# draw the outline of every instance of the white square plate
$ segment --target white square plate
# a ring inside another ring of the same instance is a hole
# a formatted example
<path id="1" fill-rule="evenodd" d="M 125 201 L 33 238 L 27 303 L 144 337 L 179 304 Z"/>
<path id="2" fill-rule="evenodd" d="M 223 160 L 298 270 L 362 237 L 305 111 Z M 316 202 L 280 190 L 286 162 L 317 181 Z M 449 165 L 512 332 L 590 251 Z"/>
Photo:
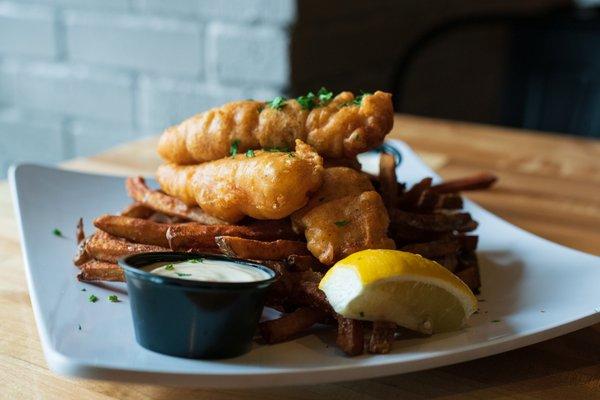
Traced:
<path id="1" fill-rule="evenodd" d="M 116 213 L 130 202 L 126 195 L 122 178 L 78 173 L 34 165 L 22 165 L 12 169 L 10 179 L 19 224 L 30 295 L 45 355 L 51 370 L 61 374 L 93 378 L 212 387 L 246 387 L 302 384 L 361 379 L 426 369 L 487 356 L 531 344 L 600 322 L 600 258 L 566 248 L 535 236 L 507 223 L 467 200 L 465 207 L 480 224 L 477 232 L 480 236 L 479 253 L 483 286 L 479 314 L 473 316 L 467 329 L 422 339 L 397 340 L 391 355 L 365 355 L 353 358 L 344 357 L 333 344 L 333 333 L 321 331 L 290 342 L 271 346 L 256 345 L 248 355 L 223 361 L 202 361 L 176 358 L 155 353 L 140 347 L 135 341 L 127 295 L 123 284 L 94 285 L 79 283 L 71 260 L 76 248 L 72 234 L 77 218 L 83 217 L 89 228 L 94 217 L 104 213 Z M 404 160 L 398 169 L 399 180 L 413 183 L 426 176 L 438 177 L 402 142 L 390 141 L 402 154 Z M 360 157 L 366 171 L 377 172 L 378 155 L 371 153 Z M 113 304 L 105 299 L 116 292 L 123 302 Z M 101 300 L 91 304 L 87 299 L 92 292 Z M 68 238 L 55 237 L 54 228 L 60 229 Z"/>

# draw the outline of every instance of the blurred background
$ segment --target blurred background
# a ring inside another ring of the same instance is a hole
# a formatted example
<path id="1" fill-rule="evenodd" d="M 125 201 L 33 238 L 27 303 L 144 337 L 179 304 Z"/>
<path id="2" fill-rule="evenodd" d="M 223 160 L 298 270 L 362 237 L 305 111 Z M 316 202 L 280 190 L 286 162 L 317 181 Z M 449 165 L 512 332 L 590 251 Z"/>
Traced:
<path id="1" fill-rule="evenodd" d="M 7 166 L 16 161 L 56 162 L 63 159 L 94 154 L 124 141 L 159 133 L 166 127 L 200 111 L 239 98 L 271 99 L 277 95 L 296 96 L 323 86 L 335 90 L 385 90 L 393 93 L 396 111 L 426 116 L 511 126 L 592 137 L 600 137 L 600 0 L 507 0 L 487 1 L 450 0 L 444 1 L 340 0 L 14 0 L 0 2 L 0 177 L 5 176 Z"/>

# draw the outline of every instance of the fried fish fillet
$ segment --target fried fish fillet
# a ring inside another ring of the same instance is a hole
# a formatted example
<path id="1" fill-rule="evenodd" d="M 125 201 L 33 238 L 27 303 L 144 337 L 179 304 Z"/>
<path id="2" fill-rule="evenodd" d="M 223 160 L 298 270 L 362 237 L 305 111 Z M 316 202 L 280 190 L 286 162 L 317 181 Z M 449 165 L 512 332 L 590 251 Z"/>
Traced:
<path id="1" fill-rule="evenodd" d="M 304 206 L 308 201 L 310 195 L 318 190 L 322 183 L 323 168 L 322 159 L 313 148 L 297 140 L 295 152 L 279 152 L 257 151 L 191 166 L 182 166 L 174 164 L 164 164 L 157 170 L 157 179 L 162 189 L 168 194 L 176 197 L 190 205 L 198 205 L 207 213 L 231 223 L 237 222 L 247 215 L 257 219 L 281 219 Z"/>
<path id="2" fill-rule="evenodd" d="M 287 100 L 281 108 L 273 108 L 262 102 L 249 100 L 232 102 L 196 115 L 164 131 L 160 139 L 158 150 L 159 155 L 168 162 L 179 164 L 190 164 L 218 159 L 228 156 L 233 143 L 237 143 L 240 153 L 249 149 L 272 148 L 293 148 L 296 139 L 302 140 L 315 148 L 320 155 L 330 158 L 349 158 L 380 145 L 393 124 L 393 110 L 391 100 L 391 94 L 378 91 L 373 94 L 366 94 L 357 100 L 351 92 L 342 92 L 328 103 L 309 110 L 304 109 L 295 99 Z"/>
<path id="3" fill-rule="evenodd" d="M 291 215 L 294 228 L 304 233 L 307 240 L 307 246 L 310 252 L 324 264 L 330 265 L 350 254 L 365 249 L 395 249 L 394 241 L 386 236 L 389 223 L 389 217 L 380 195 L 375 191 L 368 177 L 359 171 L 344 167 L 326 168 L 323 177 L 323 185 L 306 206 Z"/>

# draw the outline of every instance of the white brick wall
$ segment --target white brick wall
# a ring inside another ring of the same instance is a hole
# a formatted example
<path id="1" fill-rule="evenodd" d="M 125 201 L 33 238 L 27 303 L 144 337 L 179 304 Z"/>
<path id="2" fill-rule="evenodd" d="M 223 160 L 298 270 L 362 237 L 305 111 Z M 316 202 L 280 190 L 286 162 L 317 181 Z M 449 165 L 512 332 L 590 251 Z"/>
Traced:
<path id="1" fill-rule="evenodd" d="M 207 56 L 209 67 L 209 76 L 218 81 L 235 84 L 252 83 L 270 85 L 281 87 L 286 85 L 290 78 L 289 35 L 285 28 L 273 27 L 257 27 L 249 30 L 247 26 L 241 26 L 219 23 L 209 25 L 208 34 L 208 52 Z"/>
<path id="2" fill-rule="evenodd" d="M 198 112 L 234 99 L 254 97 L 269 99 L 287 91 L 290 85 L 289 28 L 296 18 L 296 0 L 39 0 L 0 0 L 0 179 L 4 174 L 9 163 L 24 160 L 57 161 L 68 157 L 89 155 L 114 145 L 143 135 L 159 133 L 164 128 Z"/>
<path id="3" fill-rule="evenodd" d="M 26 56 L 46 58 L 54 58 L 57 52 L 56 43 L 57 43 L 53 12 L 51 8 L 35 6 L 23 6 L 21 5 L 4 2 L 0 4 L 0 54 L 12 56 Z"/>
<path id="4" fill-rule="evenodd" d="M 8 65 L 5 70 L 13 86 L 12 105 L 25 109 L 54 112 L 58 115 L 69 117 L 85 117 L 122 123 L 133 124 L 133 80 L 129 74 L 118 71 L 110 71 L 84 66 L 59 63 L 18 63 Z"/>
<path id="5" fill-rule="evenodd" d="M 141 16 L 98 14 L 74 12 L 67 14 L 66 21 L 67 53 L 72 60 L 91 64 L 104 65 L 134 70 L 176 75 L 201 76 L 204 56 L 203 48 L 202 25 L 198 23 L 178 20 Z"/>
<path id="6" fill-rule="evenodd" d="M 10 164 L 17 161 L 24 162 L 31 162 L 50 163 L 58 161 L 65 157 L 65 141 L 63 135 L 63 126 L 60 118 L 45 114 L 32 114 L 28 112 L 26 116 L 22 111 L 14 109 L 0 110 L 0 176 L 5 175 Z"/>

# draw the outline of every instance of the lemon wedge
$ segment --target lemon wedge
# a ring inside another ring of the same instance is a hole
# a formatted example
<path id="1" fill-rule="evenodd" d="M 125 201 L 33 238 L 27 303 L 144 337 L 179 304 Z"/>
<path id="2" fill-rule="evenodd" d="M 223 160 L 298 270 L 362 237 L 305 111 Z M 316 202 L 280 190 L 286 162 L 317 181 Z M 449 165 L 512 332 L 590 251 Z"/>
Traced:
<path id="1" fill-rule="evenodd" d="M 392 250 L 364 250 L 353 254 L 337 262 L 325 275 L 320 282 L 319 287 L 326 295 L 328 300 L 335 311 L 345 317 L 362 320 L 394 322 L 400 326 L 427 334 L 456 330 L 464 326 L 469 316 L 477 310 L 477 300 L 467 285 L 449 271 L 437 263 L 412 253 Z"/>

